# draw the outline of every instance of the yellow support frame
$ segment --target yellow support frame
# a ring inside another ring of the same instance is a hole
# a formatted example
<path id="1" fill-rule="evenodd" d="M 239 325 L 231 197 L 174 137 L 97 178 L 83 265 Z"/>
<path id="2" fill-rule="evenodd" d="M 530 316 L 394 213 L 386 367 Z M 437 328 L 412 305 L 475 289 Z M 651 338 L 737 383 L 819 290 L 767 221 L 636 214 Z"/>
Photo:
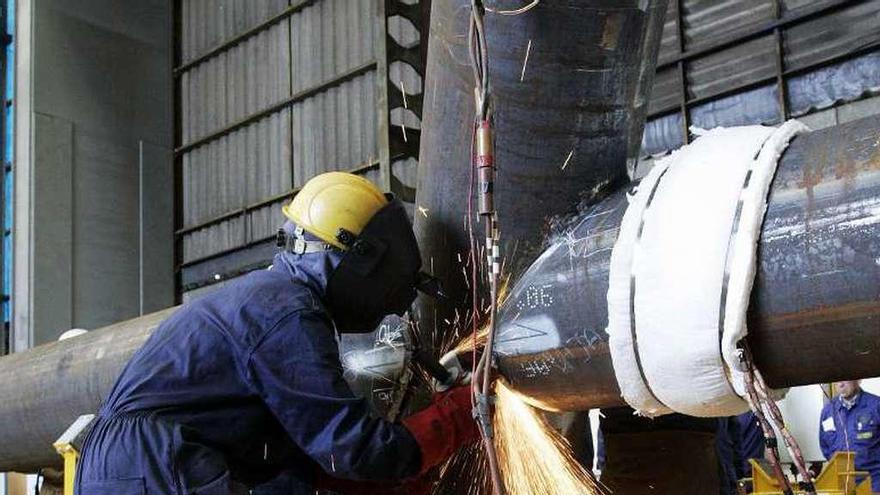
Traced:
<path id="1" fill-rule="evenodd" d="M 869 473 L 865 471 L 856 471 L 854 467 L 855 452 L 836 452 L 833 456 L 824 466 L 821 473 L 817 477 L 815 481 L 816 492 L 825 495 L 875 495 L 871 490 L 871 478 Z M 745 481 L 752 481 L 752 495 L 782 495 L 782 490 L 775 477 L 766 472 L 760 463 L 750 458 L 753 476 Z M 864 476 L 863 480 L 857 484 L 856 477 Z M 803 491 L 795 490 L 795 494 L 803 494 Z"/>
<path id="2" fill-rule="evenodd" d="M 79 453 L 72 443 L 66 442 L 58 442 L 53 445 L 56 451 L 63 457 L 64 465 L 63 488 L 63 495 L 74 495 L 74 485 L 76 473 L 76 469 Z"/>
<path id="3" fill-rule="evenodd" d="M 64 461 L 63 482 L 63 495 L 73 495 L 76 476 L 77 463 L 81 447 L 86 434 L 90 430 L 92 422 L 94 418 L 94 414 L 80 415 L 57 440 L 52 444 L 56 451 L 62 456 Z"/>

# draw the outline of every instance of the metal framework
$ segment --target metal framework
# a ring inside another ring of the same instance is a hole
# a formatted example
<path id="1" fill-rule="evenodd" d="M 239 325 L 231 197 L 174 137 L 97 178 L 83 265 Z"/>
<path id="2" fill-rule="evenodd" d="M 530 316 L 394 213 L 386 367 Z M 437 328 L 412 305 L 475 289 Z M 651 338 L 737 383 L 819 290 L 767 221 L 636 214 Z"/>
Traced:
<path id="1" fill-rule="evenodd" d="M 788 14 L 783 14 L 782 0 L 773 0 L 775 19 L 755 26 L 743 33 L 719 39 L 712 44 L 692 50 L 685 50 L 683 0 L 675 0 L 674 18 L 678 41 L 678 55 L 657 65 L 657 73 L 676 66 L 678 72 L 679 98 L 678 105 L 659 109 L 649 113 L 648 120 L 680 112 L 682 116 L 682 129 L 683 143 L 687 144 L 690 140 L 689 130 L 691 122 L 690 111 L 695 106 L 772 83 L 776 84 L 779 103 L 779 114 L 782 121 L 790 117 L 787 83 L 789 78 L 799 75 L 867 53 L 877 50 L 880 45 L 880 38 L 875 43 L 864 46 L 854 47 L 846 52 L 793 69 L 787 69 L 785 64 L 784 37 L 786 30 L 814 19 L 832 14 L 845 8 L 863 3 L 868 0 L 830 0 L 813 7 L 806 7 Z M 709 95 L 691 98 L 688 89 L 687 76 L 688 64 L 724 50 L 767 35 L 774 35 L 776 70 L 774 75 L 743 83 Z"/>
<path id="2" fill-rule="evenodd" d="M 2 226 L 2 237 L 0 237 L 0 277 L 2 288 L 0 295 L 2 299 L 2 327 L 0 327 L 0 355 L 11 352 L 11 301 L 12 283 L 7 276 L 12 270 L 7 265 L 12 260 L 11 245 L 12 231 L 11 227 L 12 201 L 8 194 L 13 189 L 6 187 L 11 184 L 14 158 L 12 136 L 14 136 L 14 126 L 13 122 L 14 110 L 14 69 L 10 59 L 14 48 L 12 44 L 13 40 L 14 24 L 9 22 L 13 15 L 11 11 L 16 6 L 12 0 L 0 5 L 0 51 L 0 82 L 3 88 L 3 103 L 0 115 L 0 140 L 3 156 L 3 169 L 0 173 L 0 226 Z"/>
<path id="3" fill-rule="evenodd" d="M 392 131 L 389 120 L 392 110 L 405 106 L 421 119 L 422 93 L 403 95 L 389 76 L 389 64 L 399 61 L 409 65 L 423 78 L 424 74 L 424 44 L 420 42 L 404 47 L 388 34 L 387 19 L 394 16 L 400 16 L 410 21 L 421 34 L 420 40 L 425 38 L 425 4 L 431 4 L 426 0 L 411 5 L 399 0 L 380 0 L 376 22 L 378 27 L 375 42 L 386 49 L 379 50 L 375 59 L 289 96 L 224 127 L 212 131 L 186 143 L 182 142 L 182 106 L 179 82 L 182 75 L 212 58 L 222 54 L 245 41 L 273 27 L 320 0 L 292 1 L 287 8 L 255 26 L 241 32 L 186 61 L 181 60 L 182 0 L 175 0 L 174 52 L 175 102 L 175 224 L 175 292 L 178 303 L 184 291 L 209 285 L 259 267 L 255 266 L 238 267 L 224 272 L 220 280 L 212 278 L 183 285 L 183 271 L 203 263 L 215 260 L 268 243 L 273 237 L 252 238 L 253 229 L 249 225 L 250 213 L 296 195 L 297 189 L 292 182 L 288 191 L 190 225 L 184 225 L 182 171 L 184 154 L 218 139 L 302 101 L 358 77 L 375 71 L 377 75 L 376 105 L 380 108 L 377 125 L 378 159 L 357 166 L 348 172 L 359 174 L 379 170 L 379 186 L 407 199 L 414 194 L 393 177 L 391 163 L 395 160 L 418 157 L 420 133 L 417 129 L 406 128 L 401 135 Z M 244 234 L 241 245 L 195 259 L 183 260 L 183 237 L 195 232 L 236 218 L 242 218 Z M 271 260 L 265 260 L 263 267 Z"/>

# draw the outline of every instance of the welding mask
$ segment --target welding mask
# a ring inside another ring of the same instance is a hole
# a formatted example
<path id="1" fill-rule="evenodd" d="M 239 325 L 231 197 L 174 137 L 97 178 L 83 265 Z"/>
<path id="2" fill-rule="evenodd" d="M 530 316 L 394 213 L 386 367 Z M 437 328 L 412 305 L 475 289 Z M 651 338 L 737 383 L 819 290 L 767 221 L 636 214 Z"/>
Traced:
<path id="1" fill-rule="evenodd" d="M 372 331 L 386 315 L 393 314 L 401 316 L 409 309 L 416 297 L 416 290 L 420 289 L 433 296 L 440 295 L 439 285 L 434 278 L 420 272 L 421 256 L 409 219 L 401 202 L 389 195 L 389 203 L 377 212 L 358 235 L 342 232 L 336 237 L 348 248 L 336 269 L 329 278 L 326 295 L 333 317 L 339 331 L 352 333 Z"/>
<path id="2" fill-rule="evenodd" d="M 390 194 L 383 194 L 370 182 L 360 177 L 340 172 L 330 172 L 312 178 L 282 212 L 298 226 L 292 237 L 279 230 L 279 245 L 297 254 L 306 254 L 327 249 L 336 249 L 343 253 L 341 261 L 329 277 L 325 294 L 325 302 L 339 331 L 345 333 L 368 332 L 374 330 L 384 316 L 391 314 L 401 315 L 408 310 L 415 298 L 417 289 L 433 296 L 442 296 L 442 291 L 436 279 L 419 271 L 421 266 L 421 256 L 410 222 L 403 205 Z M 307 231 L 320 240 L 309 240 L 302 235 Z"/>
<path id="3" fill-rule="evenodd" d="M 384 194 L 369 181 L 356 175 L 340 172 L 329 172 L 317 176 L 308 181 L 290 203 L 282 208 L 285 216 L 297 226 L 291 236 L 283 230 L 278 230 L 278 246 L 299 255 L 332 249 L 343 253 L 341 261 L 328 278 L 324 301 L 331 313 L 337 329 L 344 333 L 369 332 L 375 329 L 381 319 L 390 314 L 403 315 L 413 303 L 417 289 L 435 297 L 443 295 L 437 279 L 419 271 L 422 264 L 419 248 L 404 206 L 390 194 Z M 306 231 L 313 237 L 307 238 Z"/>

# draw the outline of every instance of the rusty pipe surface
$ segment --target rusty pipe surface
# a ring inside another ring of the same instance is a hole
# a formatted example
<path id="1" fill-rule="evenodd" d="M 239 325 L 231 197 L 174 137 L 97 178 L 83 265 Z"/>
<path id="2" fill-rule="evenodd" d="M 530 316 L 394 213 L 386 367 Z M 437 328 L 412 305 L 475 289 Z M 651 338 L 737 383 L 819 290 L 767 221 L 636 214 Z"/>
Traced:
<path id="1" fill-rule="evenodd" d="M 758 249 L 758 268 L 749 311 L 749 338 L 757 364 L 772 387 L 785 387 L 880 375 L 880 115 L 796 137 L 781 158 L 772 186 Z M 497 350 L 500 371 L 518 392 L 540 407 L 553 410 L 576 410 L 624 405 L 614 375 L 608 347 L 606 298 L 611 253 L 627 203 L 628 186 L 578 215 L 565 233 L 556 238 L 513 288 L 500 316 Z"/>

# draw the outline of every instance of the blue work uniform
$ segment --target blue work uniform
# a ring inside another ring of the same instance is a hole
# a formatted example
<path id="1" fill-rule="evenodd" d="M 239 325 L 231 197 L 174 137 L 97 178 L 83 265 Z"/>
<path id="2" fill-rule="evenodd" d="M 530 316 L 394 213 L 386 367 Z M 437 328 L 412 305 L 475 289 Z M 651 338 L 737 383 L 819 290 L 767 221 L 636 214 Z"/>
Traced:
<path id="1" fill-rule="evenodd" d="M 86 440 L 79 465 L 76 490 L 77 495 L 175 494 L 222 495 L 241 493 L 282 473 L 310 484 L 319 469 L 341 479 L 392 480 L 414 476 L 420 468 L 421 454 L 415 439 L 403 426 L 372 417 L 367 402 L 353 395 L 343 378 L 333 324 L 322 302 L 328 278 L 339 261 L 340 253 L 329 251 L 302 255 L 285 252 L 276 255 L 272 270 L 261 270 L 182 307 L 164 322 L 131 358 L 99 412 L 96 422 Z"/>
<path id="2" fill-rule="evenodd" d="M 821 415 L 819 431 L 821 449 L 826 458 L 830 459 L 836 451 L 855 451 L 855 466 L 857 470 L 868 471 L 872 476 L 872 491 L 880 493 L 880 398 L 861 390 L 850 408 L 837 396 L 824 407 Z"/>
<path id="3" fill-rule="evenodd" d="M 736 417 L 722 417 L 718 420 L 718 426 L 715 437 L 715 447 L 718 460 L 720 495 L 735 495 L 737 482 L 741 477 L 738 468 L 741 464 L 739 423 L 736 421 Z"/>
<path id="4" fill-rule="evenodd" d="M 738 424 L 739 438 L 739 447 L 741 459 L 738 469 L 738 474 L 740 478 L 751 477 L 751 466 L 748 459 L 756 459 L 760 460 L 764 458 L 765 442 L 764 433 L 756 416 L 752 410 L 734 417 Z"/>

